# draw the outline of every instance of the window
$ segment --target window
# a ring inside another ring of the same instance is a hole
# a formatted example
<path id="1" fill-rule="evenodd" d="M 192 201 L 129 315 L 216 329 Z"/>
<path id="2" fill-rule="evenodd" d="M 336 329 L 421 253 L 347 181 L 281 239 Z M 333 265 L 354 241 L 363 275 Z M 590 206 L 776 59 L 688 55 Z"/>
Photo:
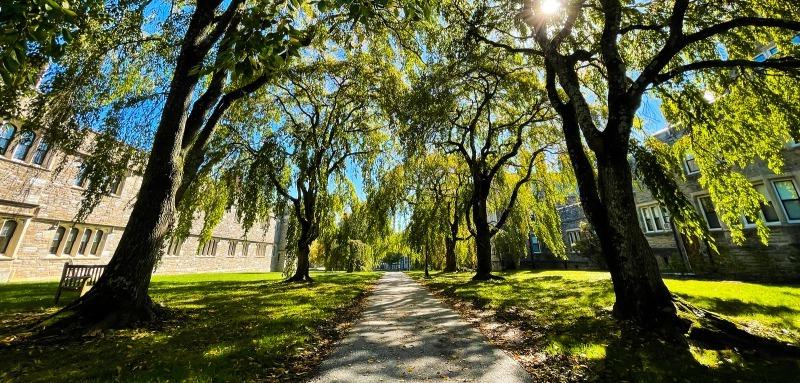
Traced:
<path id="1" fill-rule="evenodd" d="M 687 155 L 685 159 L 685 164 L 686 170 L 688 175 L 699 173 L 700 170 L 696 162 L 694 155 L 688 154 Z"/>
<path id="2" fill-rule="evenodd" d="M 36 136 L 33 132 L 29 131 L 24 131 L 21 135 L 19 142 L 17 144 L 12 156 L 13 159 L 21 160 L 25 160 L 31 147 L 32 146 Z"/>
<path id="3" fill-rule="evenodd" d="M 541 253 L 541 247 L 539 241 L 537 237 L 533 235 L 532 234 L 530 239 L 531 245 L 531 250 L 532 252 L 537 254 Z"/>
<path id="4" fill-rule="evenodd" d="M 41 140 L 38 145 L 35 151 L 31 162 L 36 165 L 41 165 L 43 164 L 49 150 L 49 145 L 45 140 Z"/>
<path id="5" fill-rule="evenodd" d="M 242 251 L 242 255 L 243 257 L 247 257 L 249 252 L 250 244 L 249 242 L 244 242 L 243 244 Z"/>
<path id="6" fill-rule="evenodd" d="M 10 144 L 16 131 L 16 126 L 6 123 L 0 127 L 0 155 L 5 155 Z"/>
<path id="7" fill-rule="evenodd" d="M 122 179 L 124 179 L 120 176 L 115 176 L 111 183 L 109 185 L 109 190 L 110 194 L 112 194 L 116 195 L 120 193 L 120 187 L 122 183 Z"/>
<path id="8" fill-rule="evenodd" d="M 17 227 L 17 222 L 13 220 L 6 220 L 0 228 L 0 255 L 4 255 L 8 249 L 9 245 Z"/>
<path id="9" fill-rule="evenodd" d="M 767 223 L 774 223 L 779 222 L 779 218 L 776 210 L 772 201 L 769 197 L 767 193 L 766 188 L 764 184 L 758 184 L 754 186 L 757 191 L 763 196 L 767 199 L 767 203 L 761 205 L 759 216 Z M 751 226 L 755 225 L 755 221 L 754 221 L 748 217 L 744 217 L 745 225 L 747 226 Z"/>
<path id="10" fill-rule="evenodd" d="M 210 239 L 210 240 L 203 244 L 198 254 L 199 255 L 211 257 L 215 256 L 216 254 L 217 247 L 218 241 L 217 239 Z"/>
<path id="11" fill-rule="evenodd" d="M 567 239 L 567 243 L 566 243 L 569 250 L 574 251 L 575 251 L 574 248 L 579 241 L 580 241 L 581 237 L 579 229 L 571 229 L 573 230 L 568 230 L 566 231 Z"/>
<path id="12" fill-rule="evenodd" d="M 63 251 L 63 253 L 67 254 L 71 254 L 73 246 L 77 238 L 78 233 L 78 229 L 74 227 L 70 229 Z"/>
<path id="13" fill-rule="evenodd" d="M 699 197 L 698 199 L 703 214 L 706 220 L 709 229 L 721 229 L 721 225 L 713 204 L 709 196 Z"/>
<path id="14" fill-rule="evenodd" d="M 81 164 L 79 167 L 74 183 L 75 186 L 84 187 L 85 187 L 87 180 L 87 168 L 85 164 Z"/>
<path id="15" fill-rule="evenodd" d="M 265 257 L 266 255 L 266 244 L 262 243 L 260 243 L 256 245 L 256 257 Z"/>
<path id="16" fill-rule="evenodd" d="M 104 233 L 102 230 L 98 230 L 95 232 L 94 239 L 91 246 L 90 253 L 90 254 L 94 256 L 98 255 L 98 253 L 99 247 L 103 238 Z"/>
<path id="17" fill-rule="evenodd" d="M 774 187 L 778 198 L 789 221 L 795 221 L 800 220 L 800 196 L 799 196 L 795 185 L 792 180 L 781 180 L 773 182 Z"/>
<path id="18" fill-rule="evenodd" d="M 174 236 L 170 238 L 169 243 L 167 249 L 167 255 L 176 256 L 180 254 L 180 250 L 182 246 L 183 242 L 184 241 Z"/>
<path id="19" fill-rule="evenodd" d="M 91 239 L 92 230 L 88 229 L 85 229 L 81 237 L 80 245 L 78 250 L 78 254 L 80 255 L 84 255 L 90 239 Z"/>
<path id="20" fill-rule="evenodd" d="M 49 252 L 51 254 L 57 254 L 58 249 L 61 243 L 63 238 L 66 231 L 65 227 L 62 226 L 57 229 L 50 247 Z"/>
<path id="21" fill-rule="evenodd" d="M 230 257 L 234 257 L 236 253 L 237 247 L 237 242 L 235 241 L 229 241 L 229 245 L 228 254 L 226 254 Z"/>
<path id="22" fill-rule="evenodd" d="M 651 233 L 669 231 L 670 229 L 669 222 L 669 216 L 666 210 L 658 205 L 652 205 L 650 206 L 640 207 L 639 212 L 642 219 L 643 228 L 646 233 Z"/>

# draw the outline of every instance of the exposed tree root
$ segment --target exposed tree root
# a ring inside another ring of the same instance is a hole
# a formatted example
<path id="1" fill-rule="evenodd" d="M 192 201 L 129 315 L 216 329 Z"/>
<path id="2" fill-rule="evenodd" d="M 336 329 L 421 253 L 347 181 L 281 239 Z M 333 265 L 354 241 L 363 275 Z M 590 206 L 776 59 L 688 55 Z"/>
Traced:
<path id="1" fill-rule="evenodd" d="M 486 273 L 488 274 L 477 274 L 471 278 L 474 281 L 480 281 L 499 280 L 505 280 L 505 278 L 500 276 L 494 275 L 490 273 Z"/>
<path id="2" fill-rule="evenodd" d="M 689 339 L 695 340 L 709 346 L 723 348 L 732 347 L 754 351 L 763 352 L 773 355 L 782 356 L 800 357 L 800 348 L 796 345 L 769 338 L 756 335 L 746 331 L 730 321 L 713 312 L 699 308 L 674 295 L 673 300 L 678 311 L 684 317 L 688 317 L 692 322 L 688 332 Z"/>
<path id="3" fill-rule="evenodd" d="M 298 283 L 304 282 L 311 283 L 315 281 L 308 275 L 299 274 L 295 274 L 295 275 L 291 277 L 284 280 L 283 282 L 286 283 L 293 283 L 297 282 Z"/>
<path id="4" fill-rule="evenodd" d="M 44 343 L 64 341 L 89 336 L 96 336 L 106 330 L 144 327 L 167 317 L 169 312 L 166 308 L 154 303 L 148 296 L 141 305 L 127 304 L 120 302 L 111 302 L 94 297 L 87 300 L 88 295 L 59 310 L 59 311 L 33 325 L 30 329 L 33 333 L 29 340 L 36 343 Z"/>

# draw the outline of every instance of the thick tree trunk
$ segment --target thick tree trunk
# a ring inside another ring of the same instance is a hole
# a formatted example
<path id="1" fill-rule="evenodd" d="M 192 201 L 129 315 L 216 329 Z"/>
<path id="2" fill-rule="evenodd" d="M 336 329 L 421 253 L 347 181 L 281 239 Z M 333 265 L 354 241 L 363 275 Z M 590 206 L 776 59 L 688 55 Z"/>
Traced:
<path id="1" fill-rule="evenodd" d="M 145 174 L 142 186 L 127 226 L 121 237 L 115 252 L 102 276 L 88 293 L 68 307 L 65 311 L 74 311 L 74 316 L 68 325 L 86 329 L 121 328 L 156 319 L 156 309 L 148 295 L 148 289 L 152 273 L 165 237 L 173 225 L 175 206 L 175 194 L 180 183 L 180 167 L 170 160 L 159 161 L 160 156 L 154 156 Z"/>
<path id="2" fill-rule="evenodd" d="M 664 323 L 678 324 L 675 307 L 670 293 L 662 280 L 656 259 L 639 225 L 633 192 L 631 171 L 627 157 L 622 153 L 614 152 L 598 159 L 598 193 L 605 211 L 589 213 L 590 221 L 595 228 L 604 228 L 598 232 L 598 238 L 612 278 L 616 299 L 613 312 L 616 317 L 622 319 L 631 319 L 646 325 L 656 325 Z"/>
<path id="3" fill-rule="evenodd" d="M 457 268 L 456 261 L 455 246 L 456 248 L 456 238 L 453 237 L 445 239 L 445 266 L 443 270 L 445 272 L 455 272 Z"/>
<path id="4" fill-rule="evenodd" d="M 191 97 L 200 75 L 192 68 L 207 55 L 210 45 L 199 47 L 198 38 L 213 20 L 217 2 L 209 2 L 196 10 L 186 31 L 154 139 L 149 159 L 143 175 L 142 185 L 128 221 L 114 254 L 101 277 L 88 293 L 63 309 L 45 327 L 40 334 L 44 336 L 57 331 L 66 335 L 92 332 L 100 329 L 130 327 L 156 318 L 158 309 L 148 295 L 149 282 L 164 239 L 172 227 L 175 217 L 177 191 L 182 181 L 182 137 Z"/>
<path id="5" fill-rule="evenodd" d="M 310 264 L 309 259 L 310 251 L 310 247 L 313 240 L 311 236 L 311 229 L 310 225 L 301 224 L 300 228 L 301 232 L 298 240 L 297 263 L 294 275 L 286 280 L 286 282 L 291 282 L 312 281 L 310 274 Z"/>
<path id="6" fill-rule="evenodd" d="M 475 229 L 476 256 L 477 260 L 476 273 L 472 280 L 489 280 L 495 278 L 491 273 L 492 269 L 492 260 L 491 229 L 488 222 L 488 216 L 485 196 L 489 193 L 484 194 L 486 195 L 479 194 L 474 197 L 472 210 L 473 222 Z M 476 193 L 480 190 L 476 188 Z"/>
<path id="7" fill-rule="evenodd" d="M 627 153 L 628 139 L 625 127 L 621 125 L 608 125 L 605 133 L 620 132 L 617 137 L 609 136 L 601 138 L 603 142 L 593 144 L 597 160 L 597 178 L 585 150 L 573 104 L 562 104 L 557 109 L 562 118 L 563 130 L 571 162 L 576 176 L 582 206 L 590 223 L 597 234 L 602 253 L 611 275 L 616 299 L 613 311 L 616 318 L 633 321 L 646 326 L 662 326 L 672 328 L 680 324 L 671 295 L 661 277 L 655 257 L 639 225 L 633 192 L 632 175 Z M 619 118 L 619 124 L 630 124 L 632 119 Z"/>

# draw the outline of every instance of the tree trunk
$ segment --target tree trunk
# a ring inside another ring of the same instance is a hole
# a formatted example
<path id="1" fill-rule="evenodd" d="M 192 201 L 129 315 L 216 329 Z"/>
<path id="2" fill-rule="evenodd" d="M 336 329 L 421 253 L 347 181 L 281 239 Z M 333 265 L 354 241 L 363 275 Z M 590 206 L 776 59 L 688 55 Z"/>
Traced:
<path id="1" fill-rule="evenodd" d="M 455 272 L 457 268 L 456 261 L 455 246 L 456 248 L 456 238 L 453 237 L 445 239 L 445 266 L 443 270 L 445 272 Z"/>
<path id="2" fill-rule="evenodd" d="M 149 159 L 142 178 L 142 184 L 127 224 L 114 253 L 104 272 L 92 289 L 85 295 L 66 307 L 54 317 L 56 321 L 42 330 L 42 335 L 58 332 L 65 334 L 74 333 L 86 333 L 108 328 L 120 328 L 129 327 L 156 319 L 159 310 L 149 297 L 148 290 L 153 270 L 158 259 L 164 239 L 174 223 L 176 206 L 176 195 L 182 181 L 182 137 L 191 97 L 200 75 L 192 68 L 207 55 L 209 47 L 198 47 L 198 38 L 213 20 L 217 2 L 209 2 L 195 11 L 185 34 L 168 93 L 154 139 Z"/>
<path id="3" fill-rule="evenodd" d="M 313 240 L 311 236 L 311 226 L 306 224 L 301 224 L 300 227 L 301 232 L 298 240 L 297 263 L 294 275 L 285 281 L 288 282 L 312 281 L 309 273 L 310 269 L 309 254 L 310 256 L 310 247 Z"/>
<path id="4" fill-rule="evenodd" d="M 424 276 L 427 280 L 428 279 L 430 278 L 429 269 L 429 261 L 430 263 L 429 256 L 429 252 L 426 248 L 424 256 Z"/>
<path id="5" fill-rule="evenodd" d="M 598 238 L 612 278 L 616 299 L 613 312 L 616 317 L 622 319 L 632 319 L 642 324 L 651 325 L 663 323 L 678 323 L 675 307 L 672 302 L 671 294 L 663 282 L 654 254 L 639 225 L 634 198 L 631 171 L 627 156 L 619 151 L 614 151 L 604 156 L 598 156 L 598 193 L 605 211 L 587 213 L 594 228 L 604 228 L 598 232 Z"/>
<path id="6" fill-rule="evenodd" d="M 492 260 L 491 229 L 488 222 L 488 216 L 486 202 L 486 198 L 488 195 L 488 186 L 485 193 L 482 192 L 483 188 L 478 188 L 476 184 L 475 196 L 474 197 L 472 211 L 475 230 L 476 255 L 477 261 L 476 273 L 472 280 L 489 280 L 495 278 L 491 273 L 492 269 Z"/>

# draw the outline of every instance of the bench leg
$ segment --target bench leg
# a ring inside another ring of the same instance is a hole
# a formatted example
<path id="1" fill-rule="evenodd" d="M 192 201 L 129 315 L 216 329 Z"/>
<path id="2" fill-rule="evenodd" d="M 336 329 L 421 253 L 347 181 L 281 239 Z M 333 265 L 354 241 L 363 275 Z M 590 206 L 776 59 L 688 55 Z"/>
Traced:
<path id="1" fill-rule="evenodd" d="M 55 302 L 56 306 L 58 304 L 61 293 L 61 286 L 59 286 L 56 293 L 55 298 Z"/>

